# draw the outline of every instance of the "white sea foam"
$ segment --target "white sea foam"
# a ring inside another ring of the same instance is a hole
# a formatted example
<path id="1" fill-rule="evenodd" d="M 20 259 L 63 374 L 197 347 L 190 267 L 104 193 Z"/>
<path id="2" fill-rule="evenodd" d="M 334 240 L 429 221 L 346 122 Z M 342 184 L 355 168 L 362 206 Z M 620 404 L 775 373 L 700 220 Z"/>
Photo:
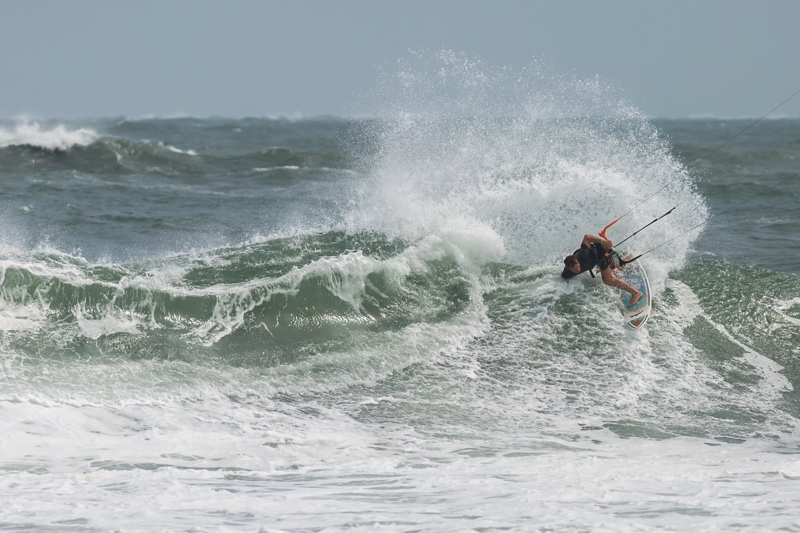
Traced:
<path id="1" fill-rule="evenodd" d="M 74 146 L 87 146 L 99 138 L 98 133 L 88 128 L 71 129 L 61 124 L 49 127 L 41 125 L 37 122 L 20 122 L 14 128 L 0 127 L 0 148 L 11 146 L 25 145 L 52 150 L 67 150 Z"/>
<path id="2" fill-rule="evenodd" d="M 197 156 L 197 152 L 196 151 L 191 149 L 187 150 L 183 150 L 167 144 L 161 143 L 159 143 L 170 151 L 174 153 L 182 154 L 186 155 Z"/>
<path id="3" fill-rule="evenodd" d="M 0 521 L 46 527 L 48 519 L 69 520 L 97 529 L 179 529 L 189 524 L 199 529 L 239 531 L 312 529 L 321 525 L 332 530 L 378 531 L 419 530 L 523 529 L 645 531 L 680 529 L 717 530 L 733 523 L 744 529 L 796 529 L 797 461 L 764 442 L 752 441 L 734 445 L 697 438 L 658 440 L 618 438 L 603 429 L 585 432 L 594 439 L 563 440 L 552 436 L 517 435 L 513 440 L 496 435 L 492 440 L 433 438 L 408 426 L 388 423 L 365 425 L 342 413 L 316 404 L 313 416 L 301 409 L 238 405 L 221 398 L 199 402 L 109 407 L 50 402 L 0 401 L 6 426 L 17 438 L 0 440 L 3 456 L 23 459 L 0 478 L 0 494 L 6 503 L 0 510 Z M 390 406 L 403 399 L 383 397 L 373 403 Z"/>
<path id="4" fill-rule="evenodd" d="M 255 172 L 268 172 L 274 170 L 300 170 L 300 167 L 295 165 L 287 165 L 283 166 L 263 167 L 257 167 L 252 170 Z"/>
<path id="5" fill-rule="evenodd" d="M 95 340 L 103 336 L 119 333 L 134 334 L 140 333 L 139 328 L 139 320 L 131 316 L 118 316 L 108 313 L 99 318 L 88 318 L 79 310 L 75 312 L 79 327 L 85 337 L 91 339 Z"/>
<path id="6" fill-rule="evenodd" d="M 45 313 L 41 306 L 32 304 L 18 305 L 14 302 L 7 301 L 3 298 L 0 298 L 0 331 L 4 332 L 17 331 L 30 331 L 38 329 L 46 317 Z"/>
<path id="7" fill-rule="evenodd" d="M 785 321 L 796 326 L 800 326 L 800 296 L 786 300 L 777 302 L 776 310 Z"/>

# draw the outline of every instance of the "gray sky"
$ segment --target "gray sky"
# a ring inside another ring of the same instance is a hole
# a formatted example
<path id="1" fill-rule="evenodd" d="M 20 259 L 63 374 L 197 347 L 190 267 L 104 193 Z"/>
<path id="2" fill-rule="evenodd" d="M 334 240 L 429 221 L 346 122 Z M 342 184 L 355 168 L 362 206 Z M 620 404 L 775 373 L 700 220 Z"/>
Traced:
<path id="1" fill-rule="evenodd" d="M 557 71 L 585 78 L 598 75 L 616 85 L 632 104 L 651 117 L 759 117 L 800 89 L 800 0 L 539 1 L 535 0 L 371 0 L 248 0 L 226 1 L 198 0 L 78 0 L 74 1 L 0 0 L 0 117 L 28 116 L 50 118 L 189 114 L 195 116 L 344 115 L 356 97 L 375 84 L 377 67 L 407 55 L 409 49 L 452 50 L 497 66 L 525 67 L 533 59 L 546 59 Z M 800 116 L 800 95 L 777 111 L 774 116 Z"/>

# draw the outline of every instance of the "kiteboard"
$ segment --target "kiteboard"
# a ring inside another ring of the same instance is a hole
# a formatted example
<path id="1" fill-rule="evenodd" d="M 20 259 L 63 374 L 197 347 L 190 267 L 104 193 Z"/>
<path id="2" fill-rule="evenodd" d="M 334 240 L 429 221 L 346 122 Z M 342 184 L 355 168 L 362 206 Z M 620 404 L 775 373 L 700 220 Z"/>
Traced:
<path id="1" fill-rule="evenodd" d="M 622 268 L 615 269 L 613 273 L 617 278 L 625 282 L 643 293 L 638 302 L 632 306 L 627 305 L 632 296 L 626 291 L 620 291 L 620 296 L 623 306 L 623 317 L 626 324 L 630 327 L 636 329 L 644 326 L 648 319 L 651 311 L 652 300 L 650 284 L 645 271 L 637 261 L 626 265 Z"/>

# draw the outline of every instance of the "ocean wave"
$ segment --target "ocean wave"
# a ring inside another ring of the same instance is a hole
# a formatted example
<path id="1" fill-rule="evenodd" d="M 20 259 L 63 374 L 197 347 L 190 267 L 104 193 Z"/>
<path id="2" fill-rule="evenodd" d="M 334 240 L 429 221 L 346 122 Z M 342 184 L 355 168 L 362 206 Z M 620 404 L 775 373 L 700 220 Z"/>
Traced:
<path id="1" fill-rule="evenodd" d="M 595 359 L 599 350 L 612 359 L 618 347 L 615 343 L 603 349 L 579 339 L 599 335 L 619 335 L 619 342 L 635 345 L 634 352 L 652 350 L 647 336 L 626 336 L 608 289 L 599 284 L 565 284 L 546 266 L 525 268 L 504 263 L 498 237 L 484 228 L 459 227 L 416 242 L 380 234 L 335 232 L 262 240 L 236 246 L 130 264 L 93 264 L 75 256 L 49 251 L 0 259 L 0 328 L 7 350 L 37 359 L 43 357 L 73 358 L 116 357 L 128 360 L 146 359 L 265 369 L 281 369 L 295 376 L 322 371 L 357 379 L 361 372 L 389 361 L 394 369 L 464 344 L 483 334 L 491 322 L 491 335 L 476 348 L 488 370 L 503 353 L 528 354 L 541 364 L 559 364 L 547 354 L 569 354 L 571 364 Z M 670 278 L 655 307 L 650 328 L 656 338 L 667 335 L 715 368 L 718 360 L 742 359 L 732 371 L 723 363 L 715 372 L 733 384 L 744 367 L 774 384 L 774 396 L 800 384 L 800 370 L 796 363 L 798 282 L 794 277 L 752 269 L 742 274 L 739 267 L 700 259 L 678 272 L 677 280 Z M 365 353 L 381 352 L 378 361 Z"/>
<path id="2" fill-rule="evenodd" d="M 210 348 L 228 364 L 247 359 L 248 364 L 274 364 L 339 347 L 359 345 L 362 334 L 391 332 L 421 323 L 434 324 L 448 321 L 461 313 L 477 295 L 474 275 L 468 273 L 475 253 L 463 251 L 465 236 L 446 236 L 413 245 L 379 236 L 336 233 L 290 239 L 280 239 L 145 264 L 99 265 L 53 251 L 0 260 L 0 300 L 3 310 L 0 327 L 13 346 L 28 344 L 26 339 L 37 338 L 38 350 L 57 349 L 80 352 L 86 349 L 85 341 L 94 341 L 113 351 L 115 346 L 123 347 L 123 357 L 172 358 L 195 352 L 192 346 Z"/>
<path id="3" fill-rule="evenodd" d="M 25 146 L 53 151 L 57 150 L 64 151 L 76 146 L 88 146 L 100 138 L 97 132 L 88 128 L 71 129 L 62 124 L 51 126 L 42 126 L 37 122 L 21 122 L 12 127 L 0 127 L 0 148 L 15 146 Z"/>
<path id="4" fill-rule="evenodd" d="M 54 172 L 75 170 L 93 175 L 130 174 L 161 176 L 189 176 L 216 181 L 221 174 L 232 178 L 297 170 L 302 173 L 290 175 L 289 179 L 341 171 L 342 160 L 340 154 L 293 150 L 285 147 L 273 147 L 259 148 L 247 153 L 231 155 L 202 154 L 195 148 L 177 147 L 165 141 L 137 140 L 98 134 L 94 132 L 84 134 L 77 130 L 60 137 L 53 135 L 51 140 L 47 135 L 36 138 L 20 135 L 0 146 L 0 161 L 6 171 L 29 171 L 33 168 Z"/>

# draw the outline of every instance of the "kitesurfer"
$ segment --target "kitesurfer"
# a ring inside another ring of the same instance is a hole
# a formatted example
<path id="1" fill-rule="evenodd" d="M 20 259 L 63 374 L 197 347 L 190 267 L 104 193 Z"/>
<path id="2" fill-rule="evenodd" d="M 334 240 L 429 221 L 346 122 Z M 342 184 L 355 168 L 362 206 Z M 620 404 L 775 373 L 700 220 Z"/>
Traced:
<path id="1" fill-rule="evenodd" d="M 564 259 L 565 267 L 561 274 L 563 278 L 570 278 L 588 271 L 594 277 L 593 269 L 598 266 L 603 282 L 607 285 L 627 291 L 632 296 L 627 306 L 633 306 L 638 302 L 642 295 L 640 291 L 614 276 L 612 270 L 618 266 L 617 255 L 613 248 L 613 243 L 609 240 L 593 235 L 585 234 L 580 248 Z"/>

